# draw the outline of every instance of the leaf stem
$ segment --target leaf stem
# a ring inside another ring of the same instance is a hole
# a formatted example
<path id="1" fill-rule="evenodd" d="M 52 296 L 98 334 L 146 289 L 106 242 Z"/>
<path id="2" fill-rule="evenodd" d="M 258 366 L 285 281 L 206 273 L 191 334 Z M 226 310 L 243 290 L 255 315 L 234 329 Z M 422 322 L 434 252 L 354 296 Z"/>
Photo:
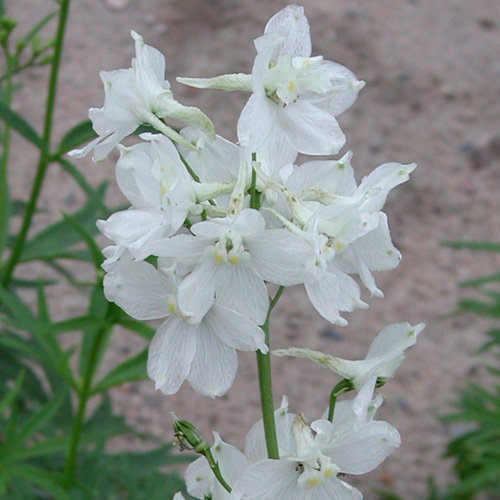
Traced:
<path id="1" fill-rule="evenodd" d="M 22 224 L 16 239 L 11 253 L 5 267 L 2 278 L 1 284 L 7 288 L 10 282 L 13 272 L 22 252 L 28 231 L 31 224 L 31 220 L 35 212 L 38 198 L 41 190 L 47 167 L 50 162 L 50 155 L 48 151 L 51 139 L 53 117 L 55 102 L 59 69 L 62 51 L 64 37 L 70 2 L 70 0 L 60 0 L 60 7 L 58 24 L 54 49 L 54 54 L 51 67 L 46 104 L 43 134 L 43 140 L 46 147 L 40 151 L 40 156 L 29 200 L 27 204 Z"/>
<path id="2" fill-rule="evenodd" d="M 73 423 L 68 453 L 64 466 L 62 483 L 64 488 L 68 489 L 74 475 L 76 456 L 82 432 L 84 422 L 86 407 L 88 401 L 92 394 L 92 383 L 96 368 L 96 361 L 101 342 L 109 327 L 102 327 L 93 340 L 89 355 L 84 377 L 77 394 L 78 398 L 78 408 Z"/>

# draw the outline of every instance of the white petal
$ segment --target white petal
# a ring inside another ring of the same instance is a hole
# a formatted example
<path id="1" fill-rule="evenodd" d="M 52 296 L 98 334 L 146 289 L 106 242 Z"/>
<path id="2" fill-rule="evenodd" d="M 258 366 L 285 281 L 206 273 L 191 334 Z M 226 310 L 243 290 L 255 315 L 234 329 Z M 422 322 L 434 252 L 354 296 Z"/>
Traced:
<path id="1" fill-rule="evenodd" d="M 254 500 L 294 500 L 299 497 L 294 496 L 299 488 L 297 484 L 297 472 L 295 471 L 296 463 L 291 461 L 281 460 L 264 460 L 250 466 L 245 472 L 243 476 L 235 483 L 231 497 L 236 499 L 242 497 Z"/>
<path id="2" fill-rule="evenodd" d="M 269 298 L 267 288 L 263 280 L 250 269 L 237 264 L 233 265 L 228 265 L 220 264 L 217 276 L 217 282 L 215 286 L 216 297 L 219 304 L 240 313 L 244 315 L 259 325 L 262 325 L 265 321 L 267 316 L 269 305 Z"/>
<path id="3" fill-rule="evenodd" d="M 237 130 L 239 143 L 251 151 L 256 151 L 268 137 L 273 129 L 276 125 L 277 105 L 271 101 L 264 95 L 258 95 L 254 93 L 250 97 L 243 110 L 238 121 Z"/>
<path id="4" fill-rule="evenodd" d="M 368 267 L 371 271 L 382 271 L 395 268 L 399 263 L 402 256 L 392 243 L 390 236 L 386 214 L 378 211 L 379 223 L 376 228 L 354 242 L 352 249 L 356 254 Z"/>
<path id="5" fill-rule="evenodd" d="M 107 273 L 104 278 L 104 292 L 107 300 L 114 302 L 134 318 L 144 320 L 161 318 L 170 314 L 166 298 L 173 290 L 173 283 L 171 279 L 152 265 L 142 261 L 121 261 L 114 267 L 112 272 Z"/>
<path id="6" fill-rule="evenodd" d="M 155 383 L 155 388 L 160 390 L 167 395 L 176 393 L 190 372 L 191 367 L 197 348 L 197 337 L 195 327 L 189 325 L 175 316 L 171 316 L 160 327 L 156 333 L 149 347 L 148 354 L 147 369 L 148 375 Z"/>
<path id="7" fill-rule="evenodd" d="M 209 78 L 199 78 L 177 77 L 177 81 L 182 84 L 201 89 L 220 89 L 228 91 L 252 91 L 252 84 L 251 75 L 240 73 L 235 74 L 227 74 Z"/>
<path id="8" fill-rule="evenodd" d="M 185 480 L 188 493 L 196 498 L 202 499 L 208 496 L 211 492 L 210 484 L 214 482 L 212 478 L 213 474 L 206 458 L 202 456 L 190 464 L 185 473 Z"/>
<path id="9" fill-rule="evenodd" d="M 158 49 L 145 44 L 143 39 L 136 31 L 131 31 L 131 35 L 135 42 L 135 47 L 136 57 L 132 62 L 132 66 L 135 72 L 136 83 L 138 92 L 149 104 L 153 103 L 155 98 L 165 90 L 169 90 L 170 84 L 164 80 L 165 74 L 165 58 Z"/>
<path id="10" fill-rule="evenodd" d="M 268 22 L 265 28 L 264 34 L 275 33 L 279 33 L 283 39 L 281 44 L 282 48 L 282 53 L 292 57 L 309 57 L 312 49 L 311 44 L 309 24 L 304 12 L 304 8 L 296 5 L 289 5 L 273 16 Z"/>
<path id="11" fill-rule="evenodd" d="M 329 481 L 325 481 L 316 488 L 319 490 L 316 494 L 315 499 L 334 500 L 361 500 L 363 496 L 360 491 L 343 481 L 336 478 L 334 478 Z"/>
<path id="12" fill-rule="evenodd" d="M 198 327 L 197 343 L 196 352 L 191 365 L 191 370 L 188 376 L 188 381 L 194 390 L 203 395 L 212 397 L 221 396 L 226 393 L 232 384 L 236 374 L 238 365 L 237 356 L 235 349 L 226 345 L 215 335 L 201 323 Z"/>
<path id="13" fill-rule="evenodd" d="M 403 351 L 410 346 L 414 345 L 418 334 L 422 331 L 425 326 L 423 322 L 413 327 L 407 323 L 399 323 L 386 326 L 380 333 L 379 333 L 372 343 L 367 354 L 366 359 L 386 355 L 388 351 Z"/>
<path id="14" fill-rule="evenodd" d="M 297 151 L 291 146 L 283 132 L 276 126 L 269 134 L 267 138 L 256 150 L 256 158 L 265 174 L 272 177 L 282 168 L 293 163 L 297 157 Z M 254 151 L 250 151 L 251 155 Z"/>
<path id="15" fill-rule="evenodd" d="M 358 189 L 359 193 L 365 193 L 369 194 L 362 206 L 363 211 L 376 211 L 381 210 L 391 189 L 405 182 L 409 179 L 409 174 L 416 168 L 416 164 L 403 165 L 394 162 L 381 165 L 363 179 Z"/>
<path id="16" fill-rule="evenodd" d="M 233 348 L 244 351 L 254 351 L 258 349 L 265 354 L 269 351 L 265 343 L 264 333 L 262 329 L 249 319 L 241 314 L 215 303 L 207 314 L 203 320 L 204 327 L 218 337 L 225 344 Z"/>
<path id="17" fill-rule="evenodd" d="M 349 108 L 357 98 L 359 92 L 364 86 L 364 82 L 360 81 L 356 77 L 350 70 L 335 62 L 329 61 L 323 61 L 318 71 L 323 74 L 327 74 L 333 88 L 326 94 L 313 97 L 313 101 L 318 105 L 323 107 L 329 111 L 333 116 L 337 116 Z"/>
<path id="18" fill-rule="evenodd" d="M 314 257 L 311 247 L 301 238 L 284 229 L 271 229 L 255 235 L 247 237 L 245 241 L 248 249 L 252 258 L 253 266 L 264 280 L 281 285 L 288 286 L 299 284 L 304 282 L 308 275 L 307 269 L 307 265 Z"/>
<path id="19" fill-rule="evenodd" d="M 350 474 L 363 474 L 369 472 L 377 467 L 391 453 L 400 445 L 401 441 L 400 436 L 396 428 L 386 422 L 378 421 L 372 421 L 360 427 L 354 432 L 342 438 L 335 441 L 330 448 L 322 448 L 323 453 L 331 458 L 332 462 L 338 465 L 343 472 Z"/>
<path id="20" fill-rule="evenodd" d="M 120 158 L 116 165 L 116 177 L 118 185 L 123 193 L 136 209 L 154 208 L 159 209 L 161 205 L 161 187 L 158 181 L 153 176 L 151 171 L 152 167 L 152 162 L 149 152 L 150 148 L 149 144 L 141 143 L 128 148 L 120 147 Z"/>
<path id="21" fill-rule="evenodd" d="M 299 193 L 303 190 L 310 188 L 320 189 L 329 193 L 342 196 L 352 196 L 356 190 L 356 182 L 354 176 L 354 171 L 350 163 L 350 158 L 353 154 L 349 152 L 340 161 L 313 161 L 305 163 L 295 169 L 286 181 L 286 187 L 294 192 Z"/>
<path id="22" fill-rule="evenodd" d="M 193 265 L 200 262 L 208 244 L 207 240 L 201 237 L 195 237 L 186 234 L 182 234 L 170 238 L 160 239 L 149 244 L 148 247 L 148 251 L 153 255 L 160 257 L 166 257 L 173 258 L 186 265 Z"/>
<path id="23" fill-rule="evenodd" d="M 105 221 L 98 220 L 97 225 L 99 229 L 106 237 L 111 239 L 118 245 L 126 247 L 137 258 L 143 258 L 148 257 L 149 253 L 145 246 L 152 242 L 169 235 L 172 229 L 170 224 L 161 211 L 131 209 L 114 213 Z"/>
<path id="24" fill-rule="evenodd" d="M 213 305 L 214 301 L 215 288 L 217 281 L 218 264 L 214 261 L 208 261 L 196 267 L 192 273 L 183 280 L 178 289 L 178 303 L 182 313 L 191 316 L 192 323 L 199 323 Z"/>
<path id="25" fill-rule="evenodd" d="M 334 275 L 337 280 L 340 292 L 338 296 L 337 303 L 339 310 L 351 312 L 359 308 L 364 309 L 368 307 L 366 303 L 360 300 L 360 288 L 356 281 L 347 274 L 338 269 L 335 265 L 335 260 L 328 264 L 328 273 Z"/>
<path id="26" fill-rule="evenodd" d="M 187 162 L 198 176 L 202 182 L 217 182 L 235 180 L 238 175 L 240 159 L 240 148 L 236 145 L 220 136 L 216 136 L 215 140 L 210 142 L 202 132 L 191 127 L 186 127 L 181 130 L 181 134 L 187 141 L 195 143 L 198 147 L 198 151 L 183 151 Z"/>
<path id="27" fill-rule="evenodd" d="M 233 446 L 224 442 L 220 437 L 218 433 L 214 433 L 215 440 L 212 448 L 211 449 L 213 457 L 218 463 L 223 477 L 230 486 L 233 486 L 242 475 L 245 469 L 249 466 L 249 462 L 243 453 Z M 219 498 L 220 495 L 214 495 L 214 498 Z M 226 493 L 228 499 L 230 495 Z"/>
<path id="28" fill-rule="evenodd" d="M 295 414 L 288 412 L 288 399 L 284 396 L 280 408 L 274 411 L 274 416 L 279 452 L 280 456 L 292 456 L 295 451 L 295 442 L 291 433 L 291 429 Z M 245 456 L 253 463 L 258 462 L 267 458 L 267 453 L 265 436 L 263 422 L 260 418 L 251 428 L 247 434 L 244 447 Z"/>
<path id="29" fill-rule="evenodd" d="M 319 155 L 328 155 L 338 153 L 345 143 L 345 137 L 336 119 L 327 111 L 312 104 L 305 99 L 299 99 L 285 108 L 281 109 L 278 115 L 279 122 L 291 145 L 299 152 L 304 154 Z"/>
<path id="30" fill-rule="evenodd" d="M 347 326 L 347 321 L 340 316 L 338 304 L 340 291 L 337 277 L 331 273 L 325 273 L 323 277 L 314 281 L 306 282 L 305 286 L 308 296 L 316 310 L 326 319 L 330 322 L 342 326 Z"/>
<path id="31" fill-rule="evenodd" d="M 265 229 L 265 220 L 262 214 L 258 210 L 254 209 L 243 209 L 238 215 L 234 221 L 233 225 L 236 230 L 244 237 L 246 237 L 255 234 L 261 234 Z"/>

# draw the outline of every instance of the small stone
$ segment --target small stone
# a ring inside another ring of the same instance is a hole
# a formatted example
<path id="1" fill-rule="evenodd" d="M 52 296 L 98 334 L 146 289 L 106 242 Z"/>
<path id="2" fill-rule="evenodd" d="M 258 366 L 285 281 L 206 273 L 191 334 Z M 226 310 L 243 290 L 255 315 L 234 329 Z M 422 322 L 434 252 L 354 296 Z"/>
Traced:
<path id="1" fill-rule="evenodd" d="M 335 341 L 342 341 L 344 338 L 344 336 L 333 329 L 333 328 L 328 327 L 323 329 L 319 332 L 320 337 L 326 338 Z"/>
<path id="2" fill-rule="evenodd" d="M 478 20 L 478 24 L 481 29 L 489 31 L 495 30 L 497 27 L 497 25 L 494 20 L 493 20 L 489 18 L 482 18 Z"/>
<path id="3" fill-rule="evenodd" d="M 345 11 L 346 18 L 347 17 L 351 19 L 356 19 L 363 16 L 363 10 L 355 6 L 348 6 Z"/>
<path id="4" fill-rule="evenodd" d="M 119 10 L 123 9 L 128 5 L 129 1 L 130 0 L 105 0 L 105 5 L 109 8 L 113 10 Z"/>

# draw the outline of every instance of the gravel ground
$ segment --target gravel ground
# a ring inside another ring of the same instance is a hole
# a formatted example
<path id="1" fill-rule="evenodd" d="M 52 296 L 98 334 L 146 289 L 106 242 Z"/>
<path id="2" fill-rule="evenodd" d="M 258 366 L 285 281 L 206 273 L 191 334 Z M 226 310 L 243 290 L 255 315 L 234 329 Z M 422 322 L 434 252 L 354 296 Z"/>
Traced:
<path id="1" fill-rule="evenodd" d="M 434 474 L 439 484 L 445 483 L 450 465 L 439 460 L 445 442 L 462 429 L 439 424 L 435 415 L 447 412 L 456 385 L 485 377 L 471 353 L 481 344 L 485 323 L 473 317 L 441 318 L 453 309 L 461 293 L 455 282 L 492 271 L 500 262 L 491 256 L 454 251 L 439 245 L 442 239 L 500 240 L 500 58 L 500 3 L 489 0 L 414 0 L 365 2 L 361 0 L 310 0 L 303 2 L 311 27 L 314 53 L 344 64 L 366 83 L 355 105 L 338 119 L 347 137 L 346 148 L 354 152 L 353 161 L 359 180 L 379 164 L 390 161 L 419 163 L 410 182 L 393 191 L 386 206 L 393 240 L 404 256 L 399 268 L 376 278 L 386 298 L 369 300 L 370 308 L 350 315 L 348 328 L 331 327 L 312 309 L 301 286 L 287 290 L 277 308 L 272 326 L 272 347 L 306 346 L 344 357 L 363 357 L 373 336 L 386 324 L 402 321 L 428 324 L 394 378 L 382 391 L 387 398 L 378 416 L 398 426 L 404 443 L 382 466 L 368 476 L 348 478 L 372 499 L 371 487 L 390 488 L 409 500 L 424 498 L 427 476 Z M 67 128 L 87 116 L 88 107 L 102 107 L 103 93 L 98 71 L 128 67 L 135 51 L 129 33 L 132 28 L 142 34 L 147 43 L 160 49 L 167 57 L 167 72 L 178 101 L 199 106 L 213 119 L 218 133 L 234 141 L 236 123 L 244 96 L 216 91 L 197 91 L 176 85 L 175 76 L 210 76 L 231 72 L 250 72 L 254 54 L 252 40 L 261 34 L 267 19 L 285 5 L 284 1 L 186 0 L 77 0 L 72 5 L 60 79 L 55 134 L 59 138 Z M 128 384 L 113 393 L 116 407 L 129 421 L 165 440 L 172 439 L 169 410 L 194 422 L 208 435 L 213 428 L 226 440 L 238 446 L 259 414 L 254 356 L 242 355 L 237 380 L 225 398 L 205 400 L 186 385 L 172 398 L 155 391 L 152 383 Z M 302 360 L 274 360 L 276 401 L 287 393 L 292 411 L 305 411 L 313 420 L 323 411 L 331 384 L 323 371 Z M 55 168 L 48 173 L 39 205 L 47 211 L 37 217 L 34 232 L 58 216 L 60 210 L 73 211 L 83 199 L 75 186 Z M 14 108 L 40 128 L 47 73 L 44 68 L 27 70 L 23 87 L 15 96 Z M 14 137 L 12 185 L 14 197 L 25 197 L 31 184 L 35 151 Z M 113 181 L 115 156 L 98 166 L 86 159 L 77 164 L 93 184 L 110 179 L 109 203 L 124 202 Z M 17 0 L 6 8 L 26 28 L 52 6 L 49 0 Z M 83 296 L 63 286 L 52 291 L 54 314 L 62 318 L 79 312 Z M 140 341 L 120 331 L 113 338 L 108 367 L 143 347 Z"/>

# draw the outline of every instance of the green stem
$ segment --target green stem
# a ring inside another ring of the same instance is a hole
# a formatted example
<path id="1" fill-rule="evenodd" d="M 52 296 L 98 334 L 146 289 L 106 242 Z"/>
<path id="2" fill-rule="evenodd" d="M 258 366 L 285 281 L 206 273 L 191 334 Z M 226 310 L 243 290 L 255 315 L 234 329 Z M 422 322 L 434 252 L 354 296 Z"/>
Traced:
<path id="1" fill-rule="evenodd" d="M 7 243 L 9 231 L 9 205 L 8 172 L 8 163 L 10 143 L 10 127 L 8 122 L 5 122 L 4 134 L 2 144 L 2 154 L 0 160 L 0 223 L 2 226 L 0 229 L 0 259 Z M 4 102 L 7 107 L 10 107 L 12 92 L 12 78 L 10 72 L 6 82 L 4 96 Z M 7 63 L 7 72 L 11 69 L 12 61 L 7 46 L 4 46 Z"/>
<path id="2" fill-rule="evenodd" d="M 335 406 L 337 397 L 344 393 L 349 391 L 353 389 L 353 386 L 351 381 L 347 379 L 344 379 L 338 383 L 333 389 L 330 396 L 329 410 L 328 415 L 328 419 L 331 423 L 333 421 L 334 411 Z"/>
<path id="3" fill-rule="evenodd" d="M 90 351 L 84 377 L 78 393 L 78 406 L 76 415 L 73 423 L 70 442 L 66 459 L 63 471 L 63 486 L 67 489 L 70 484 L 74 474 L 76 458 L 84 422 L 86 407 L 88 401 L 91 395 L 92 383 L 97 366 L 96 359 L 100 348 L 100 344 L 108 328 L 102 328 L 94 338 Z"/>
<path id="4" fill-rule="evenodd" d="M 274 407 L 271 370 L 270 349 L 266 355 L 257 350 L 257 359 L 259 383 L 261 406 L 266 444 L 269 459 L 279 459 L 279 453 L 274 415 Z M 278 301 L 285 287 L 281 286 L 275 296 L 271 301 L 265 323 L 261 327 L 265 333 L 265 344 L 270 348 L 269 337 L 269 331 L 270 315 Z"/>
<path id="5" fill-rule="evenodd" d="M 208 451 L 203 454 L 207 460 L 212 471 L 216 477 L 219 482 L 228 493 L 231 493 L 231 488 L 225 480 L 222 475 L 218 464 L 213 457 L 213 456 L 209 448 Z"/>
<path id="6" fill-rule="evenodd" d="M 261 204 L 260 197 L 260 193 L 257 191 L 256 186 L 257 176 L 255 168 L 252 168 L 251 186 L 249 191 L 250 195 L 250 204 L 251 208 L 259 209 Z M 252 161 L 254 164 L 257 160 L 256 157 L 256 153 L 252 153 Z"/>
<path id="7" fill-rule="evenodd" d="M 266 444 L 269 459 L 279 459 L 279 453 L 274 415 L 274 404 L 273 397 L 270 352 L 269 331 L 270 315 L 281 295 L 285 287 L 281 286 L 275 296 L 270 303 L 265 323 L 261 327 L 265 334 L 265 342 L 269 350 L 266 355 L 257 350 L 257 360 L 259 384 L 261 406 L 263 421 Z M 256 174 L 255 169 L 252 169 L 252 180 L 250 190 L 251 200 L 250 207 L 258 210 L 260 207 L 260 197 L 255 188 L 256 180 Z M 252 152 L 252 161 L 256 163 L 256 154 Z"/>
<path id="8" fill-rule="evenodd" d="M 43 132 L 43 140 L 46 147 L 41 151 L 36 173 L 28 203 L 25 212 L 21 227 L 16 239 L 9 259 L 6 264 L 2 278 L 2 286 L 8 287 L 15 267 L 21 255 L 29 228 L 31 224 L 31 220 L 35 212 L 38 198 L 41 190 L 47 167 L 50 162 L 50 155 L 48 151 L 51 141 L 52 125 L 56 94 L 58 75 L 64 37 L 70 2 L 70 0 L 60 0 L 60 8 L 59 19 L 54 50 L 54 55 L 51 67 L 45 113 L 44 127 Z"/>

